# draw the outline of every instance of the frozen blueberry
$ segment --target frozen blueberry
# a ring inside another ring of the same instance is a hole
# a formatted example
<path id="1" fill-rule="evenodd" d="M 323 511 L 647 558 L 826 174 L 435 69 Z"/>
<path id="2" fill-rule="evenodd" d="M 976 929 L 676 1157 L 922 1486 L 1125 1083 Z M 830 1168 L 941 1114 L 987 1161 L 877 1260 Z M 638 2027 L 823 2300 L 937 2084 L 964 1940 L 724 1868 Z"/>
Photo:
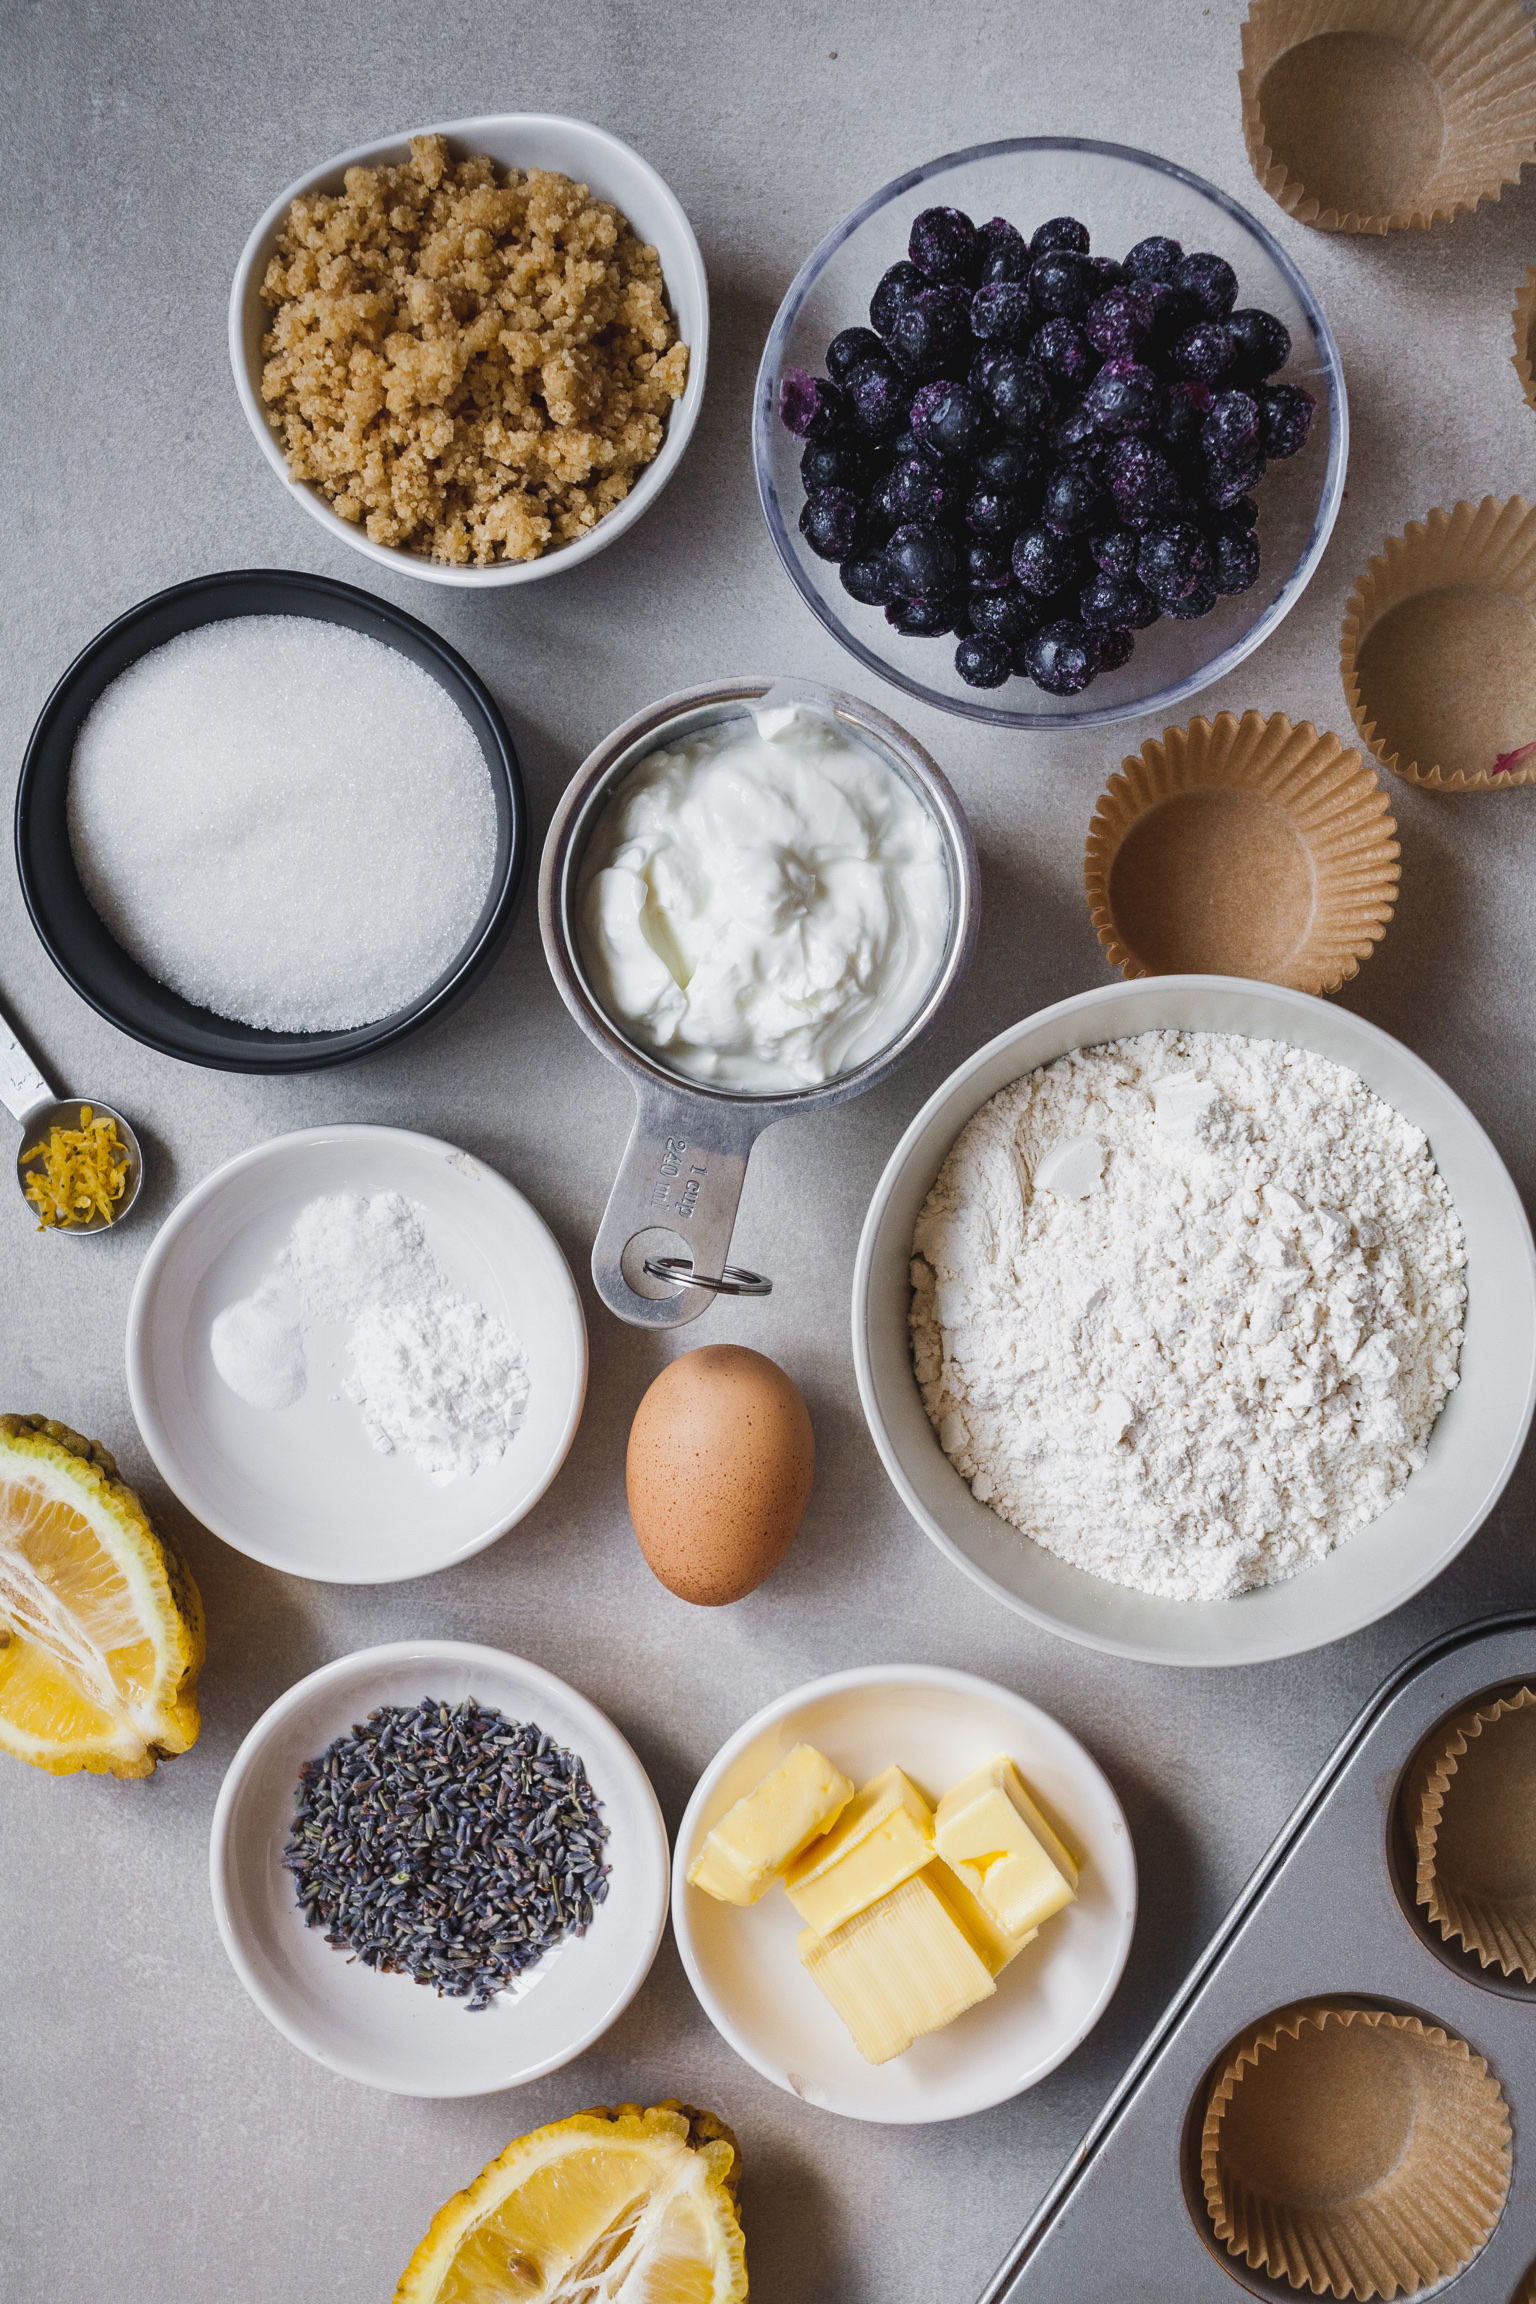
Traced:
<path id="1" fill-rule="evenodd" d="M 1013 643 L 1025 638 L 1038 628 L 1041 619 L 1038 602 L 1014 583 L 1006 588 L 973 593 L 969 603 L 969 619 L 974 632 Z"/>
<path id="2" fill-rule="evenodd" d="M 1125 529 L 1113 529 L 1094 535 L 1089 542 L 1089 552 L 1095 566 L 1106 576 L 1121 579 L 1135 577 L 1140 539 L 1138 533 Z"/>
<path id="3" fill-rule="evenodd" d="M 1166 599 L 1161 604 L 1166 615 L 1175 620 L 1196 620 L 1209 614 L 1215 606 L 1218 595 L 1214 584 L 1206 577 L 1191 592 L 1178 599 Z"/>
<path id="4" fill-rule="evenodd" d="M 1200 252 L 1184 256 L 1174 268 L 1173 282 L 1194 297 L 1207 317 L 1222 320 L 1232 311 L 1237 291 L 1237 277 L 1230 264 L 1214 253 Z"/>
<path id="5" fill-rule="evenodd" d="M 1235 595 L 1250 589 L 1258 577 L 1261 557 L 1259 539 L 1252 530 L 1235 525 L 1224 519 L 1213 526 L 1209 538 L 1211 553 L 1211 579 L 1219 595 Z"/>
<path id="6" fill-rule="evenodd" d="M 987 394 L 993 413 L 1005 432 L 1015 437 L 1030 439 L 1038 437 L 1054 419 L 1054 402 L 1046 380 L 1022 355 L 1012 351 L 1000 355 L 990 377 Z"/>
<path id="7" fill-rule="evenodd" d="M 1218 377 L 1231 366 L 1234 352 L 1234 339 L 1230 327 L 1222 321 L 1203 320 L 1183 332 L 1174 343 L 1171 352 L 1171 364 L 1178 375 L 1192 380 L 1209 381 Z"/>
<path id="8" fill-rule="evenodd" d="M 967 543 L 962 554 L 962 581 L 977 595 L 998 591 L 1012 586 L 1011 541 L 989 536 L 975 536 Z M 973 623 L 975 602 L 973 597 Z"/>
<path id="9" fill-rule="evenodd" d="M 1115 259 L 1102 255 L 1094 255 L 1083 258 L 1095 278 L 1095 294 L 1101 294 L 1123 283 L 1125 277 L 1122 265 Z"/>
<path id="10" fill-rule="evenodd" d="M 1137 576 L 1163 609 L 1171 612 L 1170 604 L 1195 592 L 1208 578 L 1210 563 L 1209 547 L 1199 529 L 1187 523 L 1174 523 L 1147 531 L 1143 536 L 1137 558 Z"/>
<path id="11" fill-rule="evenodd" d="M 1148 440 L 1136 438 L 1116 441 L 1108 453 L 1106 472 L 1107 481 L 1119 519 L 1129 528 L 1143 528 L 1173 519 L 1182 498 L 1182 488 L 1172 464 L 1160 448 Z"/>
<path id="12" fill-rule="evenodd" d="M 1038 258 L 1048 250 L 1063 250 L 1086 254 L 1090 245 L 1090 238 L 1087 228 L 1074 217 L 1064 216 L 1048 220 L 1039 226 L 1029 243 L 1032 258 Z"/>
<path id="13" fill-rule="evenodd" d="M 1183 255 L 1181 244 L 1172 239 L 1155 235 L 1142 239 L 1125 256 L 1123 269 L 1130 278 L 1138 281 L 1151 280 L 1171 282 Z"/>
<path id="14" fill-rule="evenodd" d="M 1257 443 L 1259 432 L 1259 409 L 1256 400 L 1247 393 L 1234 389 L 1220 392 L 1213 397 L 1209 412 L 1201 425 L 1200 442 L 1208 457 L 1219 458 L 1249 453 Z"/>
<path id="15" fill-rule="evenodd" d="M 865 453 L 855 445 L 838 440 L 808 444 L 801 458 L 800 477 L 807 492 L 833 486 L 849 488 L 858 492 L 866 486 L 869 476 Z"/>
<path id="16" fill-rule="evenodd" d="M 869 314 L 872 328 L 887 340 L 896 317 L 928 284 L 923 274 L 911 262 L 901 261 L 890 267 L 882 276 L 871 299 Z"/>
<path id="17" fill-rule="evenodd" d="M 1052 458 L 1059 461 L 1076 462 L 1102 448 L 1103 442 L 1091 415 L 1080 404 L 1053 426 L 1049 436 L 1049 447 Z"/>
<path id="18" fill-rule="evenodd" d="M 1204 503 L 1218 511 L 1225 511 L 1258 484 L 1266 467 L 1266 458 L 1256 445 L 1251 448 L 1226 451 L 1207 460 L 1206 477 L 1201 493 Z"/>
<path id="19" fill-rule="evenodd" d="M 1100 289 L 1096 276 L 1081 258 L 1068 249 L 1052 249 L 1037 257 L 1031 268 L 1028 285 L 1031 300 L 1037 312 L 1045 318 L 1059 316 L 1081 320 Z"/>
<path id="20" fill-rule="evenodd" d="M 1025 281 L 1031 260 L 1028 243 L 1013 225 L 999 216 L 978 228 L 978 238 L 981 254 L 979 278 L 983 284 Z"/>
<path id="21" fill-rule="evenodd" d="M 1086 390 L 1082 406 L 1100 431 L 1113 437 L 1151 431 L 1162 400 L 1162 386 L 1154 370 L 1132 360 L 1108 360 Z"/>
<path id="22" fill-rule="evenodd" d="M 884 606 L 894 598 L 885 570 L 883 552 L 876 551 L 856 554 L 844 560 L 839 571 L 842 586 L 854 599 L 866 605 Z"/>
<path id="23" fill-rule="evenodd" d="M 872 533 L 887 534 L 901 523 L 906 516 L 902 507 L 903 494 L 899 463 L 879 476 L 872 485 L 864 500 L 865 527 Z"/>
<path id="24" fill-rule="evenodd" d="M 972 687 L 987 689 L 999 687 L 1013 675 L 1012 649 L 1006 641 L 972 633 L 961 640 L 955 652 L 955 668 L 962 680 Z"/>
<path id="25" fill-rule="evenodd" d="M 1259 506 L 1252 496 L 1245 494 L 1238 498 L 1234 504 L 1226 508 L 1222 516 L 1224 522 L 1233 524 L 1246 530 L 1256 527 L 1259 515 Z"/>
<path id="26" fill-rule="evenodd" d="M 917 437 L 911 430 L 909 421 L 907 428 L 888 441 L 881 441 L 880 446 L 881 453 L 895 458 L 926 453 Z"/>
<path id="27" fill-rule="evenodd" d="M 1044 525 L 1035 525 L 1022 531 L 1014 541 L 1012 556 L 1013 574 L 1025 591 L 1040 598 L 1048 598 L 1073 584 L 1081 571 L 1082 554 L 1076 541 Z"/>
<path id="28" fill-rule="evenodd" d="M 968 295 L 962 287 L 953 284 L 926 288 L 895 314 L 889 334 L 890 349 L 907 374 L 920 377 L 963 372 L 971 356 Z"/>
<path id="29" fill-rule="evenodd" d="M 895 596 L 906 601 L 942 596 L 954 585 L 958 574 L 958 559 L 953 542 L 945 530 L 933 523 L 906 523 L 896 529 L 885 551 L 885 571 Z"/>
<path id="30" fill-rule="evenodd" d="M 1306 440 L 1315 406 L 1313 395 L 1293 383 L 1266 386 L 1259 393 L 1261 443 L 1266 457 L 1284 459 L 1297 453 Z"/>
<path id="31" fill-rule="evenodd" d="M 1022 349 L 1028 342 L 1036 323 L 1027 286 L 1020 282 L 1000 282 L 982 285 L 975 291 L 970 304 L 970 324 L 973 334 L 983 342 Z"/>
<path id="32" fill-rule="evenodd" d="M 925 456 L 901 458 L 892 468 L 889 485 L 889 499 L 896 516 L 895 525 L 938 522 L 952 513 L 963 499 L 963 488 L 956 478 L 943 472 Z"/>
<path id="33" fill-rule="evenodd" d="M 826 364 L 831 379 L 840 383 L 859 362 L 874 356 L 885 356 L 886 348 L 881 338 L 868 328 L 853 326 L 841 331 L 827 347 Z"/>
<path id="34" fill-rule="evenodd" d="M 1099 357 L 1081 327 L 1066 317 L 1055 317 L 1044 322 L 1037 330 L 1030 346 L 1030 358 L 1055 386 L 1077 390 L 1087 384 L 1099 363 Z"/>
<path id="35" fill-rule="evenodd" d="M 958 209 L 941 206 L 922 211 L 912 224 L 908 253 L 913 264 L 932 281 L 969 283 L 974 277 L 980 258 L 977 229 L 971 219 Z"/>
<path id="36" fill-rule="evenodd" d="M 1095 350 L 1106 359 L 1135 358 L 1151 333 L 1155 316 L 1153 301 L 1133 283 L 1112 288 L 1096 299 L 1089 309 L 1084 324 L 1084 332 Z"/>
<path id="37" fill-rule="evenodd" d="M 1098 653 L 1086 627 L 1074 620 L 1062 620 L 1050 623 L 1024 643 L 1020 651 L 1028 677 L 1044 691 L 1060 696 L 1080 693 L 1093 679 Z"/>
<path id="38" fill-rule="evenodd" d="M 1007 436 L 983 448 L 976 457 L 974 467 L 978 484 L 993 489 L 1021 490 L 1027 487 L 1038 471 L 1040 459 L 1038 447 L 1032 442 Z"/>
<path id="39" fill-rule="evenodd" d="M 971 493 L 965 504 L 965 516 L 968 527 L 980 535 L 1011 538 L 1023 525 L 1027 509 L 1025 498 L 1017 492 L 980 488 Z"/>
<path id="40" fill-rule="evenodd" d="M 948 460 L 963 461 L 973 456 L 983 440 L 987 426 L 982 403 L 964 385 L 947 379 L 924 385 L 911 401 L 911 422 L 914 433 L 927 449 Z"/>
<path id="41" fill-rule="evenodd" d="M 1133 577 L 1124 580 L 1100 574 L 1082 589 L 1078 607 L 1079 618 L 1088 627 L 1101 629 L 1122 628 L 1145 629 L 1158 619 L 1160 610 L 1156 601 L 1140 582 Z"/>
<path id="42" fill-rule="evenodd" d="M 1100 673 L 1117 669 L 1129 660 L 1134 650 L 1134 635 L 1129 629 L 1115 629 L 1095 631 L 1097 669 Z"/>
<path id="43" fill-rule="evenodd" d="M 1231 312 L 1227 322 L 1233 338 L 1235 359 L 1255 378 L 1268 377 L 1284 367 L 1290 355 L 1291 339 L 1289 332 L 1276 316 L 1256 307 Z"/>
<path id="44" fill-rule="evenodd" d="M 1060 535 L 1073 536 L 1086 533 L 1098 524 L 1103 504 L 1103 487 L 1096 473 L 1078 466 L 1066 465 L 1058 468 L 1046 482 L 1042 500 L 1042 513 L 1047 526 Z"/>
<path id="45" fill-rule="evenodd" d="M 857 363 L 847 375 L 844 386 L 855 431 L 871 439 L 893 434 L 905 427 L 911 394 L 911 379 L 903 375 L 890 355 L 882 348 L 877 356 Z"/>
<path id="46" fill-rule="evenodd" d="M 806 498 L 799 520 L 799 530 L 813 552 L 825 559 L 841 561 L 852 553 L 859 524 L 860 505 L 858 497 L 850 490 L 833 487 L 815 491 Z"/>
<path id="47" fill-rule="evenodd" d="M 780 393 L 780 417 L 785 426 L 798 437 L 819 442 L 833 437 L 846 428 L 846 403 L 839 387 L 826 379 L 813 377 L 802 369 L 785 370 Z"/>
<path id="48" fill-rule="evenodd" d="M 966 381 L 970 389 L 983 399 L 990 399 L 991 380 L 998 370 L 999 363 L 1008 355 L 999 347 L 984 347 L 977 355 L 966 374 Z"/>
<path id="49" fill-rule="evenodd" d="M 1157 429 L 1158 435 L 1175 457 L 1190 457 L 1196 455 L 1200 447 L 1200 429 L 1213 401 L 1210 389 L 1203 381 L 1185 381 L 1171 384 L 1167 387 Z"/>
<path id="50" fill-rule="evenodd" d="M 885 609 L 886 620 L 897 631 L 907 636 L 937 637 L 953 631 L 965 612 L 964 601 L 956 594 L 937 594 L 919 599 L 895 599 Z"/>

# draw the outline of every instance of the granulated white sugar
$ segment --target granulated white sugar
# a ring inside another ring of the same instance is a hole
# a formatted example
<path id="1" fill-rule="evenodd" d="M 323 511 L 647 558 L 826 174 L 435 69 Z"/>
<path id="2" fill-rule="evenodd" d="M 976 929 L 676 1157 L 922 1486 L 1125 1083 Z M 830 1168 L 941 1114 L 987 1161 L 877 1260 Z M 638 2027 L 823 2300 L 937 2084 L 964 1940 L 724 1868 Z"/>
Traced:
<path id="1" fill-rule="evenodd" d="M 496 845 L 495 805 L 485 760 L 469 723 L 437 681 L 389 646 L 340 626 L 297 616 L 231 618 L 184 634 L 141 658 L 106 689 L 83 724 L 72 763 L 67 816 L 75 865 L 90 901 L 116 940 L 150 975 L 194 1004 L 248 1025 L 290 1032 L 350 1029 L 389 1016 L 425 994 L 469 938 L 490 888 Z"/>

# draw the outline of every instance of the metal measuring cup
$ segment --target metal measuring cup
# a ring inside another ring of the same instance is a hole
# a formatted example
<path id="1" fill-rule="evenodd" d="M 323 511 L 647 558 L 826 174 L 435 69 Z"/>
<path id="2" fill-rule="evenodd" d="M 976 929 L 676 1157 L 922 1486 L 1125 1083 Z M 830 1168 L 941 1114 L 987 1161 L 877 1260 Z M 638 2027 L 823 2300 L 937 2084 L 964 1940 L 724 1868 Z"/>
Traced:
<path id="1" fill-rule="evenodd" d="M 772 1280 L 728 1264 L 731 1235 L 752 1145 L 772 1123 L 846 1101 L 884 1080 L 902 1062 L 952 998 L 974 951 L 979 913 L 979 874 L 972 832 L 958 799 L 931 757 L 894 721 L 850 695 L 806 684 L 758 679 L 711 684 L 670 695 L 626 722 L 589 755 L 560 801 L 544 847 L 538 894 L 545 954 L 561 996 L 586 1035 L 632 1082 L 638 1104 L 634 1125 L 594 1243 L 591 1268 L 599 1296 L 620 1318 L 637 1326 L 666 1329 L 696 1319 L 717 1295 L 767 1294 Z M 619 782 L 650 752 L 748 712 L 771 693 L 774 701 L 816 702 L 880 757 L 918 797 L 940 830 L 950 873 L 950 919 L 943 954 L 923 1002 L 893 1040 L 868 1061 L 818 1086 L 788 1094 L 758 1095 L 718 1089 L 679 1075 L 629 1039 L 602 1007 L 585 974 L 575 919 L 582 858 L 598 819 Z"/>
<path id="2" fill-rule="evenodd" d="M 17 1185 L 33 1215 L 38 1212 L 26 1192 L 27 1168 L 26 1155 L 53 1126 L 71 1130 L 81 1128 L 84 1103 L 78 1099 L 58 1099 L 17 1038 L 4 1015 L 0 1011 L 0 1101 L 21 1124 L 22 1134 L 16 1160 Z M 85 1100 L 94 1116 L 114 1121 L 119 1144 L 129 1159 L 122 1192 L 109 1221 L 96 1214 L 85 1224 L 57 1224 L 47 1229 L 69 1235 L 92 1235 L 109 1231 L 122 1221 L 136 1201 L 142 1181 L 142 1154 L 136 1134 L 123 1115 L 95 1098 Z"/>

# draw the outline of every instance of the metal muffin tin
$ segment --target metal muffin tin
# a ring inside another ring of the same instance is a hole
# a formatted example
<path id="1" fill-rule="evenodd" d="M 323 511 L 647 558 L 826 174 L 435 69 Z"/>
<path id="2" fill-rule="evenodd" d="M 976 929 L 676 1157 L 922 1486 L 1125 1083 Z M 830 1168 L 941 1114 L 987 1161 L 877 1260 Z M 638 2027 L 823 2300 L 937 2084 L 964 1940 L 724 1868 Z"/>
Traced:
<path id="1" fill-rule="evenodd" d="M 1513 2179 L 1499 2225 L 1466 2269 L 1417 2295 L 1455 2293 L 1456 2304 L 1515 2304 L 1536 2255 L 1536 1990 L 1445 1943 L 1413 1901 L 1413 1863 L 1399 1801 L 1411 1762 L 1432 1731 L 1484 1694 L 1536 1679 L 1536 1612 L 1477 1621 L 1429 1645 L 1400 1668 L 1368 1703 L 1275 1843 L 978 2304 L 1234 2304 L 1235 2291 L 1291 2301 L 1309 2293 L 1252 2270 L 1215 2238 L 1198 2177 L 1200 2134 L 1208 2090 L 1235 2039 L 1272 2012 L 1305 2001 L 1383 2005 L 1430 2021 L 1470 2044 L 1502 2085 L 1513 2130 Z"/>
<path id="2" fill-rule="evenodd" d="M 975 951 L 980 897 L 976 850 L 964 809 L 933 759 L 897 724 L 857 698 L 810 683 L 746 679 L 702 686 L 667 697 L 622 725 L 586 759 L 561 800 L 545 843 L 540 878 L 540 926 L 551 974 L 572 1016 L 601 1053 L 630 1078 L 637 1100 L 636 1120 L 594 1244 L 591 1267 L 600 1297 L 619 1317 L 637 1326 L 673 1327 L 697 1318 L 717 1294 L 765 1294 L 772 1283 L 726 1264 L 750 1150 L 759 1134 L 776 1121 L 844 1102 L 876 1085 L 896 1069 L 948 1005 Z M 675 1072 L 622 1034 L 597 998 L 583 966 L 575 918 L 583 854 L 601 813 L 628 772 L 656 749 L 747 713 L 764 699 L 816 701 L 893 771 L 925 807 L 943 839 L 950 879 L 950 917 L 944 952 L 922 1003 L 892 1040 L 865 1062 L 815 1087 L 782 1096 L 719 1090 Z"/>

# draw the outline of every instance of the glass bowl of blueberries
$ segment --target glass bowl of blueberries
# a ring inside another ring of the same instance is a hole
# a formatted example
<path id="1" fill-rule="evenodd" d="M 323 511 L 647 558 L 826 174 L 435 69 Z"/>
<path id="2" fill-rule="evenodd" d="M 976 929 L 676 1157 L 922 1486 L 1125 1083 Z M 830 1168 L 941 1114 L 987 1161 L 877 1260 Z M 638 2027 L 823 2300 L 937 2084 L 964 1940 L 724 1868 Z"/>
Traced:
<path id="1" fill-rule="evenodd" d="M 775 318 L 758 375 L 753 412 L 754 471 L 769 531 L 789 574 L 822 624 L 864 665 L 935 707 L 1013 728 L 1101 724 L 1171 708 L 1217 680 L 1258 646 L 1294 605 L 1323 552 L 1343 494 L 1349 423 L 1340 355 L 1318 301 L 1285 250 L 1234 199 L 1185 170 L 1146 152 L 1078 139 L 1032 138 L 990 144 L 941 158 L 884 187 L 835 229 L 802 267 Z"/>

